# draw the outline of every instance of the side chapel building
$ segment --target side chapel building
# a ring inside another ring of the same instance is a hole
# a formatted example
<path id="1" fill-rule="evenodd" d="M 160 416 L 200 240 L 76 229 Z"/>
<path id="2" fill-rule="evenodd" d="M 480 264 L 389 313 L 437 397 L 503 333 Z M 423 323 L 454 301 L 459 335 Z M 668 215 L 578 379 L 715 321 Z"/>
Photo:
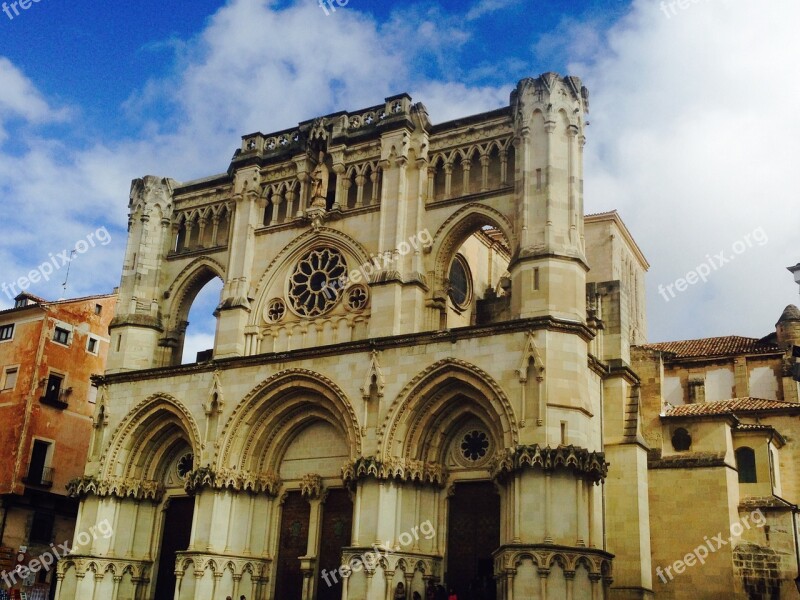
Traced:
<path id="1" fill-rule="evenodd" d="M 644 275 L 649 265 L 616 212 L 584 216 L 582 158 L 589 94 L 578 78 L 548 73 L 520 81 L 505 108 L 440 124 L 430 122 L 425 107 L 404 94 L 360 111 L 335 113 L 278 133 L 245 135 L 226 173 L 186 183 L 150 176 L 132 182 L 130 229 L 106 375 L 100 379 L 94 432 L 85 477 L 71 482 L 71 492 L 82 501 L 76 532 L 108 518 L 115 536 L 95 540 L 59 565 L 59 599 L 213 600 L 244 595 L 249 600 L 387 600 L 402 582 L 409 599 L 431 582 L 444 581 L 464 598 L 585 600 L 650 598 L 654 587 L 648 490 L 648 448 L 641 429 L 640 380 L 632 366 L 632 353 L 646 342 Z M 180 365 L 190 306 L 199 289 L 216 277 L 223 281 L 213 354 L 194 364 Z M 378 563 L 341 573 L 338 566 L 375 549 L 383 546 Z"/>

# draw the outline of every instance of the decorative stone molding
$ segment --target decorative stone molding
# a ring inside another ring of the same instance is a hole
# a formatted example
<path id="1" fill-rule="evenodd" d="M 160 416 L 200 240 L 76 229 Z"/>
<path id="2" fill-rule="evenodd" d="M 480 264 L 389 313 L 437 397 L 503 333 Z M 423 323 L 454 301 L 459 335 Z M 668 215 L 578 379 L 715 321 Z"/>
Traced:
<path id="1" fill-rule="evenodd" d="M 501 546 L 494 554 L 494 567 L 495 577 L 499 577 L 508 573 L 516 573 L 517 569 L 523 560 L 530 559 L 536 567 L 540 576 L 547 577 L 551 574 L 551 569 L 556 562 L 561 566 L 565 579 L 573 578 L 577 569 L 582 565 L 588 572 L 591 581 L 598 581 L 602 578 L 605 584 L 609 585 L 613 582 L 612 575 L 612 563 L 614 555 L 598 549 L 577 549 L 569 547 L 549 545 L 510 544 Z"/>
<path id="2" fill-rule="evenodd" d="M 186 478 L 185 489 L 189 494 L 195 494 L 203 489 L 224 490 L 239 492 L 245 492 L 253 494 L 265 494 L 271 496 L 277 496 L 280 483 L 279 477 L 273 473 L 253 473 L 245 471 L 237 471 L 229 469 L 223 469 L 215 471 L 209 467 L 201 467 L 188 474 Z"/>
<path id="3" fill-rule="evenodd" d="M 413 482 L 443 487 L 447 474 L 443 465 L 436 463 L 427 463 L 417 460 L 402 458 L 391 458 L 385 462 L 373 457 L 361 457 L 346 464 L 342 469 L 342 478 L 346 485 L 353 485 L 358 479 L 372 478 L 383 480 L 394 479 L 403 482 Z"/>
<path id="4" fill-rule="evenodd" d="M 315 474 L 307 474 L 302 477 L 300 488 L 301 496 L 310 498 L 311 499 L 316 499 L 322 497 L 323 489 L 322 476 Z"/>
<path id="5" fill-rule="evenodd" d="M 69 570 L 74 569 L 80 579 L 90 572 L 94 573 L 96 580 L 103 579 L 106 573 L 111 573 L 113 578 L 121 577 L 124 573 L 129 572 L 134 583 L 150 583 L 149 575 L 152 565 L 152 561 L 121 560 L 95 557 L 87 555 L 70 554 L 57 562 L 56 571 L 58 578 L 62 579 Z"/>
<path id="6" fill-rule="evenodd" d="M 500 479 L 514 472 L 528 468 L 537 468 L 543 471 L 569 470 L 595 483 L 599 482 L 607 476 L 608 466 L 603 452 L 591 452 L 586 449 L 573 446 L 560 446 L 556 448 L 542 447 L 538 444 L 517 446 L 513 449 L 508 448 L 500 452 L 494 460 L 490 468 L 493 477 Z"/>
<path id="7" fill-rule="evenodd" d="M 147 500 L 159 503 L 163 497 L 165 489 L 161 482 L 148 480 L 141 480 L 130 478 L 99 479 L 93 476 L 84 476 L 70 481 L 67 485 L 68 494 L 75 498 L 83 498 L 90 495 L 95 495 L 99 497 L 116 497 L 122 499 L 129 498 L 137 500 Z"/>
<path id="8" fill-rule="evenodd" d="M 195 575 L 201 577 L 208 571 L 216 577 L 221 577 L 225 571 L 230 571 L 233 579 L 240 579 L 245 572 L 249 572 L 254 581 L 265 581 L 269 578 L 271 560 L 228 554 L 212 554 L 188 551 L 176 552 L 176 561 L 175 572 L 177 577 L 183 577 L 190 565 Z"/>
<path id="9" fill-rule="evenodd" d="M 342 565 L 350 565 L 356 558 L 363 563 L 365 572 L 373 575 L 380 568 L 387 577 L 391 577 L 399 570 L 407 577 L 417 572 L 421 573 L 424 579 L 438 581 L 441 576 L 443 564 L 441 556 L 433 556 L 425 554 L 390 550 L 380 546 L 360 546 L 343 548 L 342 553 Z"/>

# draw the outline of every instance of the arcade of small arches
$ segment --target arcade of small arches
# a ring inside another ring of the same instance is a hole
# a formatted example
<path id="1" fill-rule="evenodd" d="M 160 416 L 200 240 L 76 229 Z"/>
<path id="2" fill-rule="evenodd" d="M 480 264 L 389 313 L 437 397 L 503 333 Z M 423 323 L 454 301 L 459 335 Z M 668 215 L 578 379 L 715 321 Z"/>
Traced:
<path id="1" fill-rule="evenodd" d="M 369 253 L 354 240 L 333 229 L 322 228 L 317 232 L 302 235 L 275 257 L 256 284 L 255 301 L 246 334 L 246 355 L 278 351 L 310 345 L 327 344 L 365 339 L 370 315 L 370 288 L 367 282 L 347 281 L 347 275 L 355 269 L 378 271 L 374 263 L 382 264 L 380 257 L 371 261 Z M 436 311 L 436 316 L 430 319 L 431 327 L 458 326 L 496 322 L 508 318 L 510 287 L 508 265 L 516 244 L 512 226 L 502 214 L 488 207 L 469 206 L 459 209 L 444 222 L 434 236 L 431 252 L 434 258 L 427 278 L 429 282 L 429 307 Z M 160 343 L 165 352 L 161 365 L 176 365 L 181 363 L 190 310 L 197 294 L 213 279 L 225 280 L 225 267 L 211 256 L 201 256 L 185 265 L 165 292 L 165 332 Z M 469 263 L 487 264 L 487 255 L 491 268 L 473 270 Z M 316 319 L 314 327 L 309 327 L 308 319 Z"/>

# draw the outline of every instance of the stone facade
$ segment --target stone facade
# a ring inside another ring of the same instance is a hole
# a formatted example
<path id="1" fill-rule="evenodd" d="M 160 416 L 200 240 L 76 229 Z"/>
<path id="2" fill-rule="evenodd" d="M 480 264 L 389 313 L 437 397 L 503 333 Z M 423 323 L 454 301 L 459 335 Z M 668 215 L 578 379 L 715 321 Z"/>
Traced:
<path id="1" fill-rule="evenodd" d="M 151 176 L 133 182 L 130 201 L 130 230 L 106 376 L 99 383 L 98 412 L 104 416 L 83 477 L 70 485 L 81 504 L 78 529 L 107 519 L 115 525 L 112 539 L 96 539 L 59 564 L 59 599 L 98 598 L 113 600 L 214 600 L 244 594 L 249 600 L 333 598 L 386 600 L 402 585 L 410 599 L 437 581 L 458 589 L 461 598 L 590 600 L 651 597 L 650 522 L 647 499 L 647 451 L 638 422 L 638 376 L 630 369 L 632 346 L 646 341 L 643 280 L 648 265 L 616 212 L 584 217 L 582 158 L 588 93 L 578 79 L 549 73 L 519 82 L 505 109 L 432 125 L 423 105 L 402 94 L 366 110 L 328 115 L 275 134 L 247 134 L 225 174 L 187 183 Z M 213 357 L 195 364 L 180 365 L 190 305 L 202 286 L 215 277 L 223 279 Z M 337 567 L 357 556 L 352 570 Z"/>

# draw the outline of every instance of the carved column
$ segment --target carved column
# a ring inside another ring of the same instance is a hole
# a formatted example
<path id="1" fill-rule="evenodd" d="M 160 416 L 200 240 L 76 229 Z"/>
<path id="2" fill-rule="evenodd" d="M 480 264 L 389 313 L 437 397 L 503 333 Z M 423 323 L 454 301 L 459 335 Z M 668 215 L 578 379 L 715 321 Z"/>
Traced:
<path id="1" fill-rule="evenodd" d="M 481 191 L 484 192 L 489 190 L 488 178 L 489 174 L 490 156 L 487 154 L 480 157 L 480 161 L 482 169 L 482 178 Z"/>
<path id="2" fill-rule="evenodd" d="M 278 218 L 280 209 L 280 205 L 282 202 L 282 196 L 278 193 L 276 193 L 271 196 L 272 212 L 271 219 L 269 225 L 270 227 L 279 223 Z"/>
<path id="3" fill-rule="evenodd" d="M 360 208 L 363 204 L 363 198 L 364 186 L 366 182 L 367 178 L 364 174 L 360 174 L 355 177 L 355 182 L 357 186 L 357 195 L 356 199 L 355 208 Z"/>

